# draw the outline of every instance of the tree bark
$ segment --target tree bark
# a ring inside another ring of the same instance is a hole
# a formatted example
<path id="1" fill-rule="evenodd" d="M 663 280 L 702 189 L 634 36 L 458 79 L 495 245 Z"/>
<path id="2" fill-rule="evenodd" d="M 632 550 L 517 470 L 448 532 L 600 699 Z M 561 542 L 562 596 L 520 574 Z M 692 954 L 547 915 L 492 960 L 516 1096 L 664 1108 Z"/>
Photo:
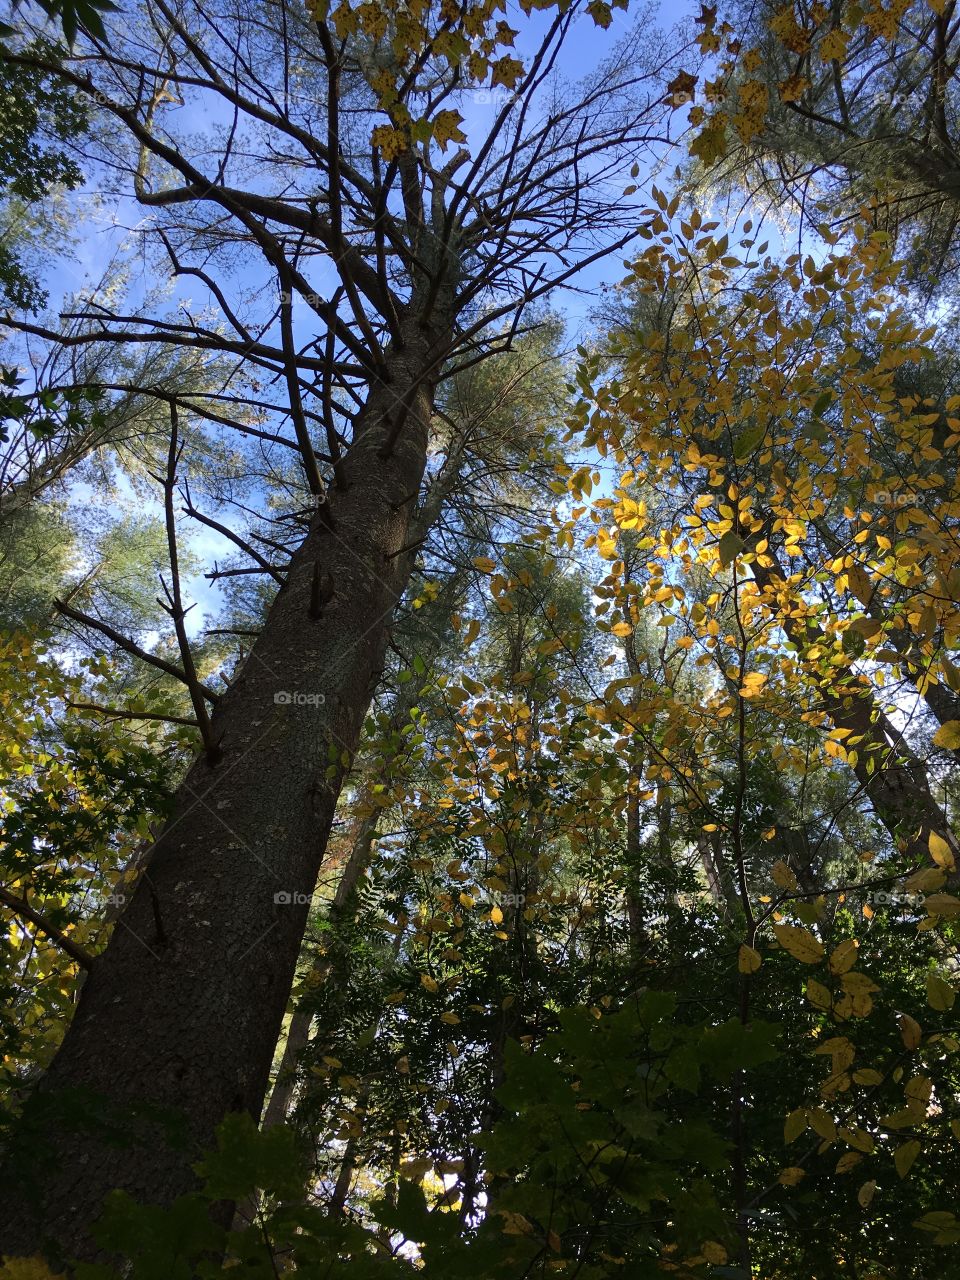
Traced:
<path id="1" fill-rule="evenodd" d="M 40 1085 L 36 1101 L 47 1103 L 82 1089 L 115 1118 L 135 1139 L 124 1146 L 111 1144 L 101 1130 L 48 1122 L 39 1144 L 49 1157 L 37 1173 L 35 1198 L 22 1164 L 27 1144 L 23 1137 L 1 1171 L 7 1207 L 0 1233 L 0 1255 L 99 1256 L 89 1234 L 107 1192 L 120 1187 L 144 1202 L 168 1203 L 197 1183 L 190 1164 L 213 1143 L 216 1126 L 230 1110 L 259 1116 L 320 864 L 340 791 L 383 660 L 389 620 L 408 580 L 414 552 L 405 552 L 412 502 L 423 476 L 433 388 L 427 380 L 438 338 L 411 324 L 403 348 L 388 355 L 390 382 L 372 388 L 343 467 L 345 482 L 318 511 L 245 665 L 214 713 L 213 729 L 223 752 L 217 765 L 197 759 L 175 797 L 174 810 L 105 949 L 90 972 L 64 1042 Z M 170 1108 L 185 1118 L 186 1143 L 178 1148 L 142 1107 Z M 332 584 L 332 595 L 317 609 L 316 581 Z"/>
<path id="2" fill-rule="evenodd" d="M 929 862 L 929 838 L 932 833 L 946 841 L 960 869 L 960 844 L 930 789 L 926 767 L 883 714 L 866 682 L 848 689 L 838 689 L 820 680 L 822 702 L 837 728 L 846 728 L 858 754 L 853 772 L 878 818 L 908 858 L 921 865 Z M 822 637 L 822 632 L 808 624 L 805 633 L 786 611 L 781 619 L 784 630 L 802 657 L 805 646 Z M 755 560 L 750 570 L 761 589 L 776 594 L 782 575 Z M 953 874 L 950 884 L 957 884 L 959 871 Z"/>

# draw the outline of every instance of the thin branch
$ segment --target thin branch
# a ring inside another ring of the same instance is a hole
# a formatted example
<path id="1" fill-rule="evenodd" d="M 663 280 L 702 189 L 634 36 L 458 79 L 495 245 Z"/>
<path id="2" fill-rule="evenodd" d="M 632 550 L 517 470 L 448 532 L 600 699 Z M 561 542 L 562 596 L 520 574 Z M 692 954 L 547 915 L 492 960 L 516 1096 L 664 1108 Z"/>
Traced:
<path id="1" fill-rule="evenodd" d="M 164 607 L 173 623 L 181 655 L 185 679 L 208 759 L 212 763 L 221 757 L 219 742 L 215 739 L 209 715 L 203 697 L 185 625 L 186 610 L 183 605 L 180 580 L 174 499 L 177 465 L 180 457 L 179 418 L 176 404 L 170 403 L 170 422 L 171 426 L 166 475 L 163 481 L 165 518 L 171 579 L 170 588 L 161 580 L 168 602 Z"/>
<path id="2" fill-rule="evenodd" d="M 55 599 L 53 603 L 57 612 L 84 626 L 92 628 L 105 636 L 125 652 L 162 671 L 185 684 L 189 683 L 184 672 L 174 664 L 143 649 L 133 641 L 102 621 L 73 608 L 61 600 Z M 205 685 L 198 683 L 198 687 L 207 701 L 214 704 L 219 700 L 219 694 Z"/>
<path id="3" fill-rule="evenodd" d="M 94 967 L 95 959 L 93 955 L 53 924 L 42 914 L 29 905 L 26 900 L 0 887 L 0 901 L 16 914 L 27 920 L 48 937 L 77 963 L 89 972 Z"/>
<path id="4" fill-rule="evenodd" d="M 191 727 L 198 728 L 199 724 L 195 719 L 187 717 L 181 717 L 159 713 L 143 712 L 106 707 L 93 703 L 68 701 L 66 705 L 69 709 L 87 711 L 113 718 L 164 722 Z"/>

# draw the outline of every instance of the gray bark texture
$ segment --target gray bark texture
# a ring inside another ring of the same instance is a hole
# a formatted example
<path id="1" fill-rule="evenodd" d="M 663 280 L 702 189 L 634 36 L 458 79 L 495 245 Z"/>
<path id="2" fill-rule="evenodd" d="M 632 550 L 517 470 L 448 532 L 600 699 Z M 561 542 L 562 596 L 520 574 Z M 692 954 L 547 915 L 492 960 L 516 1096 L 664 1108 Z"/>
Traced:
<path id="1" fill-rule="evenodd" d="M 214 1142 L 214 1129 L 227 1112 L 244 1110 L 259 1117 L 323 852 L 340 790 L 383 659 L 389 620 L 407 581 L 414 555 L 405 553 L 412 506 L 424 470 L 432 389 L 422 376 L 434 360 L 428 335 L 414 331 L 400 353 L 389 356 L 390 383 L 371 390 L 345 469 L 345 489 L 335 490 L 315 517 L 248 659 L 216 710 L 212 724 L 223 754 L 215 765 L 198 758 L 178 791 L 173 813 L 150 855 L 148 865 L 84 987 L 75 1017 L 34 1101 L 43 1105 L 79 1090 L 107 1106 L 134 1136 L 128 1145 L 113 1145 L 101 1130 L 48 1124 L 41 1139 L 45 1161 L 36 1172 L 37 1201 L 21 1166 L 6 1164 L 0 1255 L 98 1256 L 89 1234 L 107 1192 L 118 1187 L 145 1201 L 167 1203 L 196 1185 L 191 1163 Z M 163 1129 L 137 1109 L 171 1107 L 189 1120 L 184 1147 L 166 1140 Z M 317 567 L 334 589 L 319 617 L 311 616 Z M 406 400 L 402 429 L 393 448 L 386 447 L 401 401 Z M 323 695 L 310 703 L 297 702 L 298 695 Z M 335 777 L 325 776 L 335 753 Z"/>

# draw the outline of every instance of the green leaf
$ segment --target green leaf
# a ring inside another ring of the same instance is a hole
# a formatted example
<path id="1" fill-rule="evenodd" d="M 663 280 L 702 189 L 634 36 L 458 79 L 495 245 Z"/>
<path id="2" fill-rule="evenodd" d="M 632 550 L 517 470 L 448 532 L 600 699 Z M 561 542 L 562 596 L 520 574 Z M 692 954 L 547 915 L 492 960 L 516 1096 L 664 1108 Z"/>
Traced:
<path id="1" fill-rule="evenodd" d="M 738 534 L 731 530 L 722 535 L 719 541 L 719 558 L 722 567 L 727 568 L 745 548 L 746 544 Z"/>

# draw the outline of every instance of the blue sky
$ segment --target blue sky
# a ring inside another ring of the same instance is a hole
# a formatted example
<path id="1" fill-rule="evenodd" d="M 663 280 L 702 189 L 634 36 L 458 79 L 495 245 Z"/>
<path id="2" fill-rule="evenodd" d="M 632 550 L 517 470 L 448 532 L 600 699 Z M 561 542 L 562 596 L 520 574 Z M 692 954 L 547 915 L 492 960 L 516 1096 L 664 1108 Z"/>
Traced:
<path id="1" fill-rule="evenodd" d="M 52 309 L 68 294 L 94 289 L 116 255 L 130 259 L 132 269 L 126 306 L 132 310 L 153 289 L 162 284 L 136 256 L 140 228 L 152 217 L 149 210 L 142 209 L 133 199 L 101 198 L 92 186 L 72 197 L 76 216 L 76 235 L 68 252 L 50 264 L 47 281 Z M 558 61 L 558 73 L 572 81 L 590 73 L 621 37 L 628 33 L 643 10 L 633 5 L 628 13 L 615 9 L 610 29 L 602 30 L 586 14 L 579 17 Z M 572 340 L 582 337 L 605 286 L 616 284 L 624 274 L 624 251 L 588 267 L 577 280 L 575 288 L 558 290 L 550 302 L 567 319 Z M 223 536 L 185 520 L 181 531 L 191 550 L 211 567 L 213 559 L 228 557 L 233 547 Z M 219 603 L 217 590 L 196 574 L 184 583 L 185 594 L 198 604 L 189 617 L 194 631 L 202 626 L 204 612 L 214 613 Z M 470 139 L 483 130 L 499 103 L 492 95 L 479 92 L 465 104 L 465 129 Z M 534 48 L 549 19 L 549 14 L 535 12 L 529 17 L 507 15 L 512 25 L 518 28 L 517 51 L 522 57 Z M 188 279 L 171 286 L 167 305 L 171 310 L 179 303 L 190 303 L 200 310 L 210 301 L 202 285 Z M 689 3 L 664 3 L 658 7 L 651 29 L 663 31 L 695 14 L 700 6 Z M 125 505 L 143 510 L 143 499 L 121 483 L 114 498 L 118 514 Z M 650 175 L 641 173 L 636 199 L 638 210 L 646 203 L 645 180 Z M 73 497 L 80 503 L 91 501 L 90 490 L 77 486 Z M 197 127 L 210 127 L 210 119 L 197 120 Z M 211 514 L 223 519 L 225 513 L 211 510 Z M 241 284 L 257 283 L 246 278 Z M 660 185 L 669 185 L 665 175 Z"/>

